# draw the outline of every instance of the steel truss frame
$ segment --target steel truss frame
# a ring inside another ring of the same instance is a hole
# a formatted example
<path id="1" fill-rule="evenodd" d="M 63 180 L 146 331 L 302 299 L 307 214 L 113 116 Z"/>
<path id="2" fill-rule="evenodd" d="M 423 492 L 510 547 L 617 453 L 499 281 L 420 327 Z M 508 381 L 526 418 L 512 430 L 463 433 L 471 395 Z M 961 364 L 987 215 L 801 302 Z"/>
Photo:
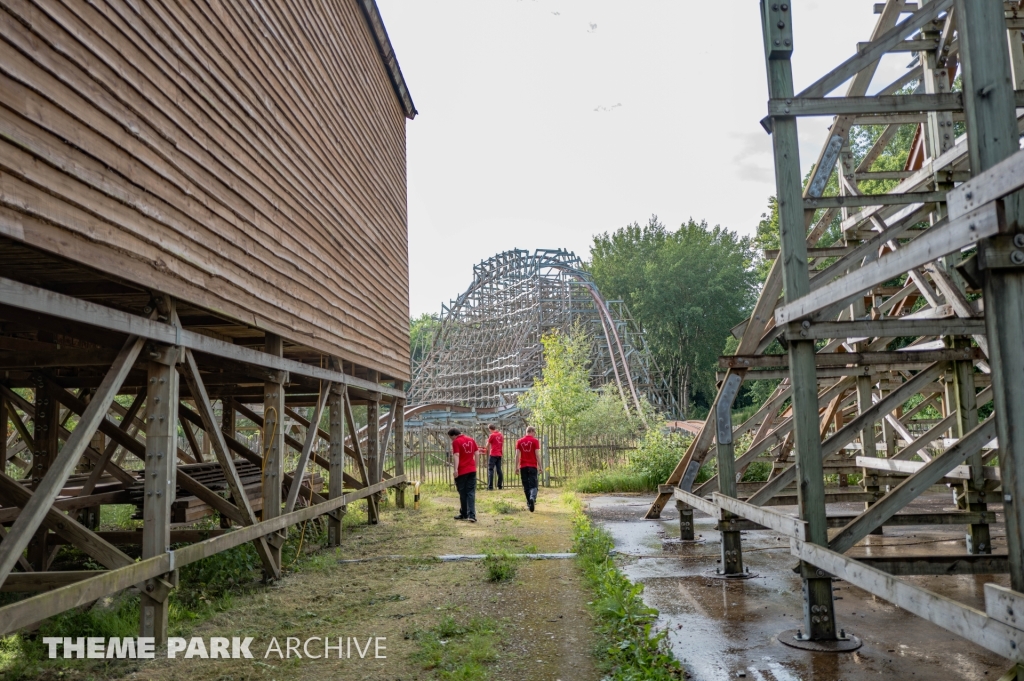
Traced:
<path id="1" fill-rule="evenodd" d="M 930 0 L 914 6 L 895 0 L 877 6 L 880 16 L 870 42 L 859 44 L 857 54 L 796 95 L 790 61 L 795 44 L 792 3 L 761 0 L 770 99 L 764 125 L 774 144 L 781 245 L 759 300 L 742 333 L 736 356 L 722 358 L 723 376 L 714 411 L 646 515 L 655 519 L 671 497 L 681 510 L 681 531 L 692 533 L 692 509 L 701 510 L 720 520 L 724 572 L 743 574 L 741 529 L 767 529 L 790 537 L 804 583 L 804 638 L 838 645 L 844 641 L 832 607 L 832 580 L 839 577 L 1017 663 L 1024 662 L 1024 625 L 1015 614 L 1024 604 L 1024 430 L 1024 271 L 1024 152 L 1019 151 L 1024 64 L 1021 3 L 998 0 Z M 857 560 L 843 554 L 885 524 L 966 524 L 967 555 Z M 912 574 L 985 574 L 1009 571 L 1012 589 L 987 584 L 984 613 L 896 578 Z M 805 187 L 796 138 L 799 117 L 835 114 L 830 132 Z M 743 380 L 784 379 L 761 411 L 743 424 L 733 425 L 730 410 Z M 900 125 L 917 125 L 914 149 L 904 171 L 873 174 L 870 166 Z M 941 481 L 956 489 L 959 509 L 956 513 L 898 515 L 910 502 Z M 879 59 L 889 52 L 917 51 L 917 58 L 906 74 L 874 96 L 867 95 Z M 864 160 L 856 161 L 849 146 L 851 127 L 870 124 L 889 126 Z M 747 466 L 764 455 L 775 463 L 767 484 L 738 483 Z M 988 528 L 998 509 L 1006 518 L 1008 552 L 993 556 Z M 864 473 L 863 489 L 825 488 L 825 474 Z M 827 517 L 827 503 L 864 500 L 866 509 L 856 517 Z M 836 215 L 842 219 L 843 241 L 820 250 L 816 244 Z M 696 471 L 714 451 L 720 475 L 693 490 Z M 872 179 L 901 180 L 886 194 L 864 195 L 859 182 Z M 753 432 L 753 445 L 737 459 L 734 441 Z M 943 417 L 937 422 L 919 419 L 926 406 L 939 406 Z M 839 195 L 821 196 L 833 172 L 838 175 Z M 786 355 L 764 354 L 776 338 L 785 346 Z M 994 416 L 979 419 L 979 407 L 994 402 Z M 893 94 L 915 80 L 920 84 L 915 94 Z M 954 135 L 956 119 L 966 121 L 966 136 Z M 962 76 L 962 92 L 949 91 L 956 73 Z M 796 504 L 796 516 L 768 507 Z M 847 82 L 846 96 L 825 97 Z"/>
<path id="2" fill-rule="evenodd" d="M 513 250 L 500 253 L 474 266 L 474 280 L 467 290 L 447 306 L 442 306 L 441 323 L 423 360 L 413 368 L 413 380 L 409 392 L 411 404 L 441 403 L 483 408 L 503 408 L 514 406 L 516 396 L 532 386 L 534 378 L 540 376 L 543 365 L 541 336 L 554 329 L 568 330 L 579 320 L 595 340 L 591 370 L 593 386 L 614 385 L 627 408 L 638 409 L 643 395 L 660 411 L 674 415 L 678 410 L 674 396 L 649 351 L 643 332 L 622 301 L 606 301 L 576 254 L 560 249 L 539 249 L 535 251 Z"/>
<path id="3" fill-rule="evenodd" d="M 286 359 L 284 338 L 266 333 L 260 351 L 184 327 L 171 297 L 155 295 L 147 317 L 0 277 L 0 317 L 31 313 L 37 329 L 60 328 L 62 340 L 89 339 L 90 349 L 53 352 L 47 343 L 5 336 L 5 373 L 0 385 L 0 423 L 14 422 L 15 436 L 0 439 L 0 459 L 25 473 L 21 480 L 0 471 L 0 590 L 40 593 L 0 608 L 0 636 L 132 586 L 142 594 L 140 635 L 166 641 L 168 596 L 177 583 L 178 567 L 253 541 L 268 580 L 281 576 L 281 550 L 288 527 L 325 516 L 330 544 L 340 543 L 342 518 L 349 504 L 365 498 L 371 524 L 377 520 L 377 499 L 391 487 L 397 487 L 397 504 L 404 507 L 404 391 L 366 368 L 361 379 L 343 371 L 338 357 Z M 223 531 L 172 530 L 172 503 L 180 494 L 197 498 L 221 515 Z M 142 532 L 97 532 L 100 505 L 131 502 L 141 496 Z M 58 547 L 73 544 L 107 569 L 99 571 L 49 571 Z M 385 430 L 357 433 L 351 407 L 364 404 L 373 416 L 383 402 L 390 407 Z M 264 434 L 257 452 L 236 437 L 239 418 L 251 419 Z M 394 431 L 395 475 L 384 474 L 382 455 Z M 325 496 L 314 490 L 313 465 L 329 472 L 329 490 Z M 137 544 L 141 537 L 141 562 L 125 553 L 116 545 Z M 344 473 L 345 456 L 355 459 L 359 478 Z M 293 470 L 285 470 L 286 449 L 299 453 Z M 314 452 L 319 439 L 329 443 L 327 459 Z M 177 461 L 202 467 L 203 479 L 190 475 L 196 466 L 180 467 Z M 16 390 L 34 388 L 34 404 Z M 255 472 L 255 482 L 242 479 L 241 468 Z M 328 413 L 328 431 L 314 427 Z M 114 399 L 120 395 L 132 400 L 127 408 Z M 70 416 L 78 417 L 73 429 L 65 427 Z M 189 447 L 179 444 L 179 425 Z M 304 418 L 295 407 L 312 407 Z M 193 542 L 172 551 L 171 544 Z"/>

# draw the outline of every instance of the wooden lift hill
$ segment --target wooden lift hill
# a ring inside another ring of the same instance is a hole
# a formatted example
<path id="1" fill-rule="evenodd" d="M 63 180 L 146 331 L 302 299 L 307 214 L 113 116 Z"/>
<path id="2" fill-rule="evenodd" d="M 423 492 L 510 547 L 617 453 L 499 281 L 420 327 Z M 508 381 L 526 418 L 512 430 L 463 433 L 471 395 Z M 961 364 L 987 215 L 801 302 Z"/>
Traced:
<path id="1" fill-rule="evenodd" d="M 280 577 L 284 536 L 291 525 L 322 517 L 331 544 L 338 544 L 346 506 L 363 499 L 375 524 L 379 497 L 393 486 L 404 505 L 404 387 L 409 378 L 405 125 L 416 113 L 374 0 L 271 0 L 265 3 L 132 1 L 14 0 L 0 6 L 0 425 L 0 590 L 30 595 L 0 608 L 0 636 L 133 586 L 142 594 L 140 634 L 166 640 L 168 599 L 181 566 L 252 541 L 269 579 Z M 98 532 L 101 506 L 134 503 L 143 521 L 141 531 Z M 61 547 L 70 543 L 104 570 L 51 570 Z M 187 529 L 195 519 L 216 513 L 220 530 Z M 382 461 L 393 435 L 395 474 L 385 474 Z M 356 407 L 381 428 L 357 430 Z"/>
<path id="2" fill-rule="evenodd" d="M 869 41 L 859 44 L 856 54 L 801 92 L 794 92 L 790 58 L 799 45 L 799 2 L 760 1 L 770 98 L 763 124 L 774 145 L 781 247 L 753 313 L 735 332 L 740 342 L 735 356 L 725 357 L 716 408 L 661 491 L 647 517 L 656 518 L 670 498 L 680 510 L 683 539 L 692 538 L 694 508 L 714 516 L 722 532 L 722 573 L 728 577 L 745 576 L 740 530 L 771 530 L 789 538 L 804 582 L 804 620 L 800 629 L 779 634 L 783 644 L 815 650 L 851 651 L 860 644 L 834 617 L 832 580 L 840 578 L 1014 662 L 1024 658 L 1024 457 L 1024 233 L 1024 152 L 1020 151 L 1024 94 L 1024 8 L 1015 0 L 930 0 L 918 4 L 894 0 L 874 5 L 880 19 Z M 845 554 L 859 542 L 889 524 L 967 526 L 966 553 L 946 556 L 887 556 L 885 560 L 855 559 Z M 1009 574 L 1011 588 L 986 584 L 984 611 L 958 603 L 898 578 L 906 575 Z M 833 122 L 807 184 L 799 160 L 797 125 L 806 116 L 832 116 Z M 783 379 L 760 412 L 741 425 L 732 423 L 731 408 L 743 380 Z M 872 165 L 902 124 L 916 126 L 914 146 L 903 171 L 873 172 Z M 898 512 L 943 481 L 954 489 L 958 511 L 926 514 Z M 871 85 L 880 57 L 893 52 L 914 53 L 905 75 L 879 90 Z M 884 125 L 884 131 L 863 158 L 855 158 L 850 145 L 851 128 Z M 750 463 L 767 458 L 774 468 L 767 483 L 738 483 Z M 998 514 L 1005 518 L 1007 553 L 993 555 L 989 528 Z M 864 502 L 860 515 L 837 518 L 825 514 L 829 503 Z M 695 488 L 696 470 L 714 453 L 719 475 Z M 896 180 L 889 192 L 866 194 L 861 186 L 868 180 Z M 840 241 L 821 248 L 817 242 L 836 221 L 842 229 Z M 751 433 L 754 441 L 742 456 L 735 455 L 736 440 Z M 834 173 L 840 187 L 834 196 L 822 195 Z M 860 489 L 845 484 L 852 473 L 864 476 Z M 777 339 L 786 354 L 765 354 Z M 771 507 L 796 505 L 795 516 Z M 826 487 L 826 476 L 839 479 L 839 487 Z M 942 418 L 921 417 L 932 406 Z M 844 96 L 827 96 L 846 83 Z"/>

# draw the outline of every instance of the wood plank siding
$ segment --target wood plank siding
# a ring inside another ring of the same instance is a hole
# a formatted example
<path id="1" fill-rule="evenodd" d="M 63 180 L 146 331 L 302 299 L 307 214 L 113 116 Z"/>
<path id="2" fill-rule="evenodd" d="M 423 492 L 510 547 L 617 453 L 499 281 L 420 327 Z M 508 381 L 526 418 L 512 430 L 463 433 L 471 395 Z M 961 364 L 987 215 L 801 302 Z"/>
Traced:
<path id="1" fill-rule="evenodd" d="M 372 0 L 0 0 L 0 237 L 0 250 L 30 249 L 145 290 L 163 292 L 230 324 L 280 335 L 290 343 L 404 380 L 409 375 L 405 120 L 415 114 Z M 45 271 L 36 266 L 32 284 L 47 287 Z"/>

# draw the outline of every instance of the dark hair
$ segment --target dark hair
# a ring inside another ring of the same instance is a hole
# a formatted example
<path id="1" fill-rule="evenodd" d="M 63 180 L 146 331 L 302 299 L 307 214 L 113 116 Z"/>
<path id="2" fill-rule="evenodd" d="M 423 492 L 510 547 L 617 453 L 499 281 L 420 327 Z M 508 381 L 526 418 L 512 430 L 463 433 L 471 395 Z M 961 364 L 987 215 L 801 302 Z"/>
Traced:
<path id="1" fill-rule="evenodd" d="M 496 425 L 492 423 L 487 425 L 490 430 L 497 430 L 497 425 Z"/>
<path id="2" fill-rule="evenodd" d="M 453 437 L 458 436 L 462 434 L 461 431 L 455 428 L 450 428 L 447 433 L 449 437 Z"/>

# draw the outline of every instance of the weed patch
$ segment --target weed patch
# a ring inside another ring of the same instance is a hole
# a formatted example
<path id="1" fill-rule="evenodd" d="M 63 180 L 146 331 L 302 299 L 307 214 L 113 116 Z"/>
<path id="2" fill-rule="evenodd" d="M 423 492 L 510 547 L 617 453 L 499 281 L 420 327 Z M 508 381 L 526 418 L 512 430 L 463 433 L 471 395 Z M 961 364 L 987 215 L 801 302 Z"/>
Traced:
<path id="1" fill-rule="evenodd" d="M 487 553 L 483 561 L 487 576 L 488 581 L 495 582 L 509 581 L 515 578 L 518 567 L 519 559 L 511 553 L 505 552 L 499 552 L 495 553 Z"/>
<path id="2" fill-rule="evenodd" d="M 655 609 L 647 607 L 641 597 L 643 585 L 635 585 L 620 572 L 608 556 L 614 544 L 606 531 L 591 524 L 578 498 L 573 493 L 566 493 L 563 498 L 574 511 L 573 524 L 574 550 L 587 582 L 596 595 L 591 605 L 600 622 L 599 627 L 603 638 L 602 661 L 609 671 L 608 678 L 619 681 L 666 681 L 684 679 L 685 675 L 679 663 L 668 649 L 665 631 L 655 632 L 652 627 L 658 613 Z"/>
<path id="3" fill-rule="evenodd" d="M 496 623 L 487 618 L 473 618 L 466 624 L 459 624 L 452 616 L 445 616 L 438 625 L 429 629 L 414 632 L 412 636 L 419 644 L 419 649 L 413 658 L 427 670 L 436 672 L 438 678 L 447 681 L 481 681 L 488 677 L 488 668 L 497 658 L 494 642 L 497 632 Z"/>
<path id="4" fill-rule="evenodd" d="M 524 509 L 522 505 L 504 500 L 497 500 L 492 505 L 493 509 L 497 514 L 507 515 L 521 512 Z"/>

